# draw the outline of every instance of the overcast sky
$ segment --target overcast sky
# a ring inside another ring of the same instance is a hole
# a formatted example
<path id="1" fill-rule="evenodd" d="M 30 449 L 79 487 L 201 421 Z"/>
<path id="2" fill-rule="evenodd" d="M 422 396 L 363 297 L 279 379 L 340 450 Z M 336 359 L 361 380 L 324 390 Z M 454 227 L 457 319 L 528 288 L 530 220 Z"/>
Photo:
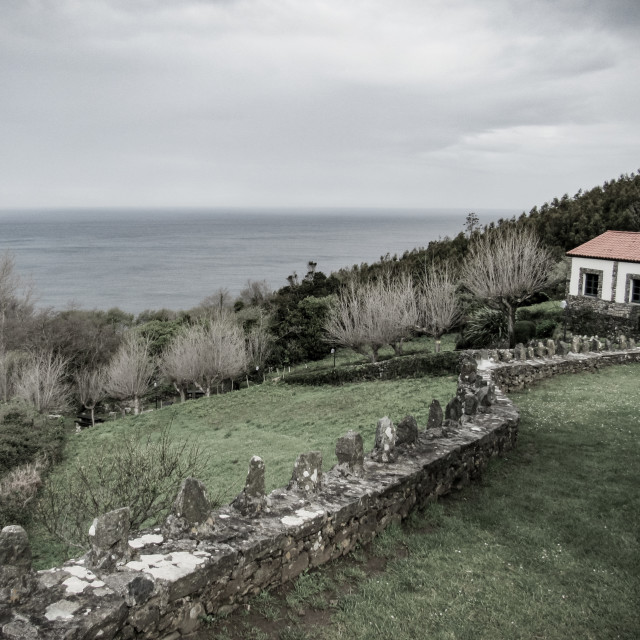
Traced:
<path id="1" fill-rule="evenodd" d="M 0 208 L 114 206 L 292 207 L 311 206 L 514 208 L 519 211 L 640 168 L 640 1 L 629 0 L 0 0 Z"/>

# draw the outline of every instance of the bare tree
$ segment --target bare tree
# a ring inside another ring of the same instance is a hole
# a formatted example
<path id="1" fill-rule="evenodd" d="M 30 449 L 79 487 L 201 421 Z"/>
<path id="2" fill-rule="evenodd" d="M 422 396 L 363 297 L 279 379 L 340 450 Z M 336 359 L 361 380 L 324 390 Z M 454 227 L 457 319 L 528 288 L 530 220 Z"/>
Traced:
<path id="1" fill-rule="evenodd" d="M 246 335 L 246 345 L 248 365 L 252 367 L 252 369 L 263 368 L 266 361 L 272 351 L 274 340 L 268 329 L 269 322 L 267 317 L 261 312 L 257 321 Z"/>
<path id="2" fill-rule="evenodd" d="M 154 372 L 154 365 L 149 356 L 150 343 L 148 339 L 144 339 L 130 331 L 124 338 L 120 346 L 107 367 L 105 388 L 108 395 L 120 400 L 132 400 L 134 412 L 136 416 L 140 411 L 140 399 L 149 391 L 152 377 Z"/>
<path id="3" fill-rule="evenodd" d="M 425 269 L 424 276 L 418 291 L 419 324 L 422 330 L 435 339 L 435 351 L 440 352 L 440 340 L 443 334 L 452 328 L 460 319 L 461 313 L 456 294 L 457 285 L 453 272 L 448 263 L 432 263 L 430 267 Z"/>
<path id="4" fill-rule="evenodd" d="M 162 374 L 174 387 L 179 394 L 181 402 L 186 401 L 186 393 L 189 385 L 195 382 L 199 377 L 201 353 L 205 346 L 204 333 L 204 327 L 200 325 L 195 325 L 186 328 L 174 338 L 163 354 L 160 364 L 160 370 Z"/>
<path id="5" fill-rule="evenodd" d="M 507 319 L 510 347 L 515 346 L 515 315 L 518 307 L 535 293 L 549 285 L 555 263 L 550 250 L 543 245 L 533 230 L 508 226 L 485 232 L 473 240 L 462 268 L 461 278 L 464 285 L 477 297 L 484 300 L 487 305 L 502 312 Z"/>
<path id="6" fill-rule="evenodd" d="M 331 310 L 325 326 L 329 341 L 348 347 L 370 358 L 372 362 L 377 362 L 379 349 L 385 345 L 391 345 L 396 353 L 401 353 L 403 340 L 407 337 L 417 322 L 417 309 L 414 290 L 410 278 L 406 276 L 398 280 L 382 279 L 376 282 L 358 283 L 352 280 L 339 295 Z"/>
<path id="7" fill-rule="evenodd" d="M 95 426 L 95 408 L 98 403 L 106 397 L 106 392 L 105 388 L 106 382 L 106 372 L 102 369 L 83 369 L 75 375 L 77 397 L 83 407 L 90 411 L 92 426 Z"/>
<path id="8" fill-rule="evenodd" d="M 34 307 L 32 297 L 32 286 L 24 281 L 16 272 L 14 255 L 7 251 L 0 258 L 0 349 L 7 350 L 22 347 L 29 325 L 34 313 Z"/>
<path id="9" fill-rule="evenodd" d="M 228 318 L 219 317 L 213 319 L 205 325 L 200 338 L 202 342 L 199 348 L 198 367 L 198 373 L 194 383 L 206 396 L 210 396 L 212 389 L 220 385 L 224 380 L 233 378 L 246 370 L 247 361 L 244 331 L 234 322 Z"/>
<path id="10" fill-rule="evenodd" d="M 240 293 L 238 300 L 248 306 L 256 306 L 261 305 L 269 301 L 273 294 L 272 290 L 266 280 L 256 281 L 249 279 L 246 286 Z"/>
<path id="11" fill-rule="evenodd" d="M 70 394 L 70 389 L 64 381 L 66 370 L 66 360 L 49 352 L 32 352 L 20 368 L 15 385 L 15 396 L 31 404 L 40 412 L 64 411 L 68 405 Z"/>

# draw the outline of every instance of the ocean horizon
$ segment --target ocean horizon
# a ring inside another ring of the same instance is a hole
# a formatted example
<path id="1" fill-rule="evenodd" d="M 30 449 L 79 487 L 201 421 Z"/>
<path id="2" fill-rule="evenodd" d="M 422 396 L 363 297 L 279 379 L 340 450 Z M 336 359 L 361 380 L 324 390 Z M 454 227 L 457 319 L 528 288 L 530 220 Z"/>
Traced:
<path id="1" fill-rule="evenodd" d="M 317 269 L 327 274 L 340 269 L 377 261 L 386 254 L 400 255 L 415 248 L 426 247 L 430 241 L 451 237 L 462 231 L 469 209 L 215 209 L 104 209 L 10 210 L 0 211 L 0 252 L 9 251 L 14 255 L 17 274 L 33 283 L 37 307 L 96 309 L 106 310 L 113 307 L 135 314 L 148 309 L 186 310 L 193 307 L 220 288 L 227 288 L 235 298 L 246 285 L 248 280 L 265 280 L 274 291 L 287 284 L 286 277 L 295 272 L 302 277 L 310 260 L 317 262 Z M 474 210 L 483 224 L 519 213 L 513 210 Z"/>

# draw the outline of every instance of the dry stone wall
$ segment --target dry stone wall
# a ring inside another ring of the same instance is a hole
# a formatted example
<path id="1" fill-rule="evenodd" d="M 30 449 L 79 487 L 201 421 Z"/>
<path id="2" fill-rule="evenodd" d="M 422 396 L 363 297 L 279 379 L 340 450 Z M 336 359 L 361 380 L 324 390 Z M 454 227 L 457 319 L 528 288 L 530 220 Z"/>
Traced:
<path id="1" fill-rule="evenodd" d="M 337 442 L 338 465 L 323 473 L 321 456 L 314 451 L 298 456 L 289 486 L 264 495 L 264 462 L 256 456 L 251 459 L 246 487 L 231 505 L 211 511 L 203 485 L 194 479 L 186 479 L 164 527 L 129 535 L 125 508 L 95 519 L 90 533 L 91 551 L 85 556 L 48 571 L 32 572 L 29 542 L 21 527 L 6 527 L 0 534 L 0 627 L 3 638 L 67 640 L 189 639 L 206 616 L 228 612 L 266 588 L 282 584 L 307 570 L 349 553 L 357 544 L 366 544 L 390 524 L 478 477 L 491 458 L 516 446 L 519 413 L 503 391 L 536 381 L 539 370 L 552 374 L 588 368 L 587 360 L 609 363 L 640 359 L 640 351 L 633 350 L 610 357 L 606 354 L 558 356 L 535 362 L 514 361 L 514 352 L 501 354 L 474 353 L 481 361 L 480 369 L 473 357 L 462 362 L 457 394 L 444 411 L 437 401 L 431 403 L 427 428 L 421 427 L 408 415 L 396 426 L 388 417 L 379 420 L 375 450 L 364 456 L 361 436 L 352 430 Z M 565 360 L 579 367 L 565 369 Z"/>

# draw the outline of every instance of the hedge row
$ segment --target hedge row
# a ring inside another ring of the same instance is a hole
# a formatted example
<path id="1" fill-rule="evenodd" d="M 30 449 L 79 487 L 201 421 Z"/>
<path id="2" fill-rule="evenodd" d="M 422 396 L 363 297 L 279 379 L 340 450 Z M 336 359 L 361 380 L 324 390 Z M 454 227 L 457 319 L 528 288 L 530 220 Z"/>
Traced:
<path id="1" fill-rule="evenodd" d="M 462 352 L 447 351 L 436 354 L 420 354 L 398 357 L 375 363 L 369 363 L 333 369 L 325 369 L 301 372 L 286 375 L 284 379 L 286 383 L 305 385 L 340 385 L 346 383 L 407 378 L 415 378 L 429 376 L 457 375 Z"/>

